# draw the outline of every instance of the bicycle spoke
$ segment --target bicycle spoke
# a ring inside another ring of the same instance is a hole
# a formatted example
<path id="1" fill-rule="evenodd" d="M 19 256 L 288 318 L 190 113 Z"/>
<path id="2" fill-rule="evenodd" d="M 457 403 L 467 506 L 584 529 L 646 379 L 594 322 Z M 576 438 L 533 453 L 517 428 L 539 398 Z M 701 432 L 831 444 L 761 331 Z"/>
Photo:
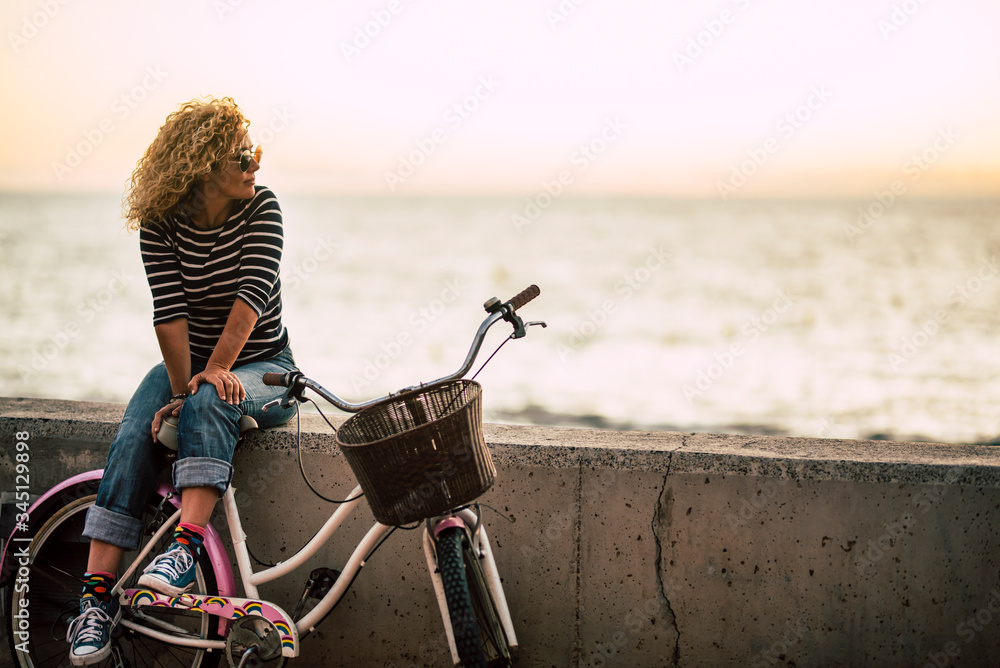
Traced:
<path id="1" fill-rule="evenodd" d="M 129 641 L 129 646 L 132 660 L 129 662 L 135 667 L 149 665 L 157 665 L 152 662 L 143 662 L 141 656 L 142 650 L 146 650 L 152 658 L 154 656 L 146 646 L 145 640 L 137 636 L 133 636 Z"/>
<path id="2" fill-rule="evenodd" d="M 468 541 L 464 541 L 462 545 L 465 569 L 471 601 L 478 625 L 483 653 L 489 666 L 505 667 L 510 665 L 511 659 L 506 637 L 487 584 L 480 559 Z"/>
<path id="3" fill-rule="evenodd" d="M 61 659 L 67 656 L 68 652 L 68 646 L 64 640 L 60 641 L 53 640 L 34 645 L 33 650 L 35 656 L 43 655 L 46 657 L 40 659 L 36 665 L 40 667 L 58 665 Z"/>
<path id="4" fill-rule="evenodd" d="M 82 485 L 75 490 L 80 496 L 36 519 L 37 532 L 32 542 L 32 593 L 30 604 L 34 629 L 29 644 L 30 654 L 14 658 L 22 665 L 34 668 L 51 668 L 69 666 L 69 647 L 64 638 L 70 620 L 76 613 L 90 544 L 80 538 L 87 509 L 92 506 L 96 497 L 94 485 Z M 103 667 L 115 668 L 122 663 L 131 667 L 194 668 L 216 664 L 220 653 L 207 654 L 198 649 L 172 645 L 136 632 L 125 631 L 113 640 L 113 655 L 96 665 Z M 219 638 L 207 615 L 193 611 L 161 608 L 148 613 L 147 626 L 190 638 Z M 206 560 L 198 565 L 197 592 L 210 595 L 215 586 Z M 135 553 L 125 555 L 120 566 L 123 571 L 132 563 Z M 157 544 L 150 553 L 155 556 L 163 546 Z M 130 609 L 125 605 L 124 618 L 131 617 Z M 155 512 L 155 504 L 146 511 Z"/>
<path id="5" fill-rule="evenodd" d="M 40 562 L 36 559 L 32 566 L 32 577 L 40 576 L 50 583 L 58 587 L 74 597 L 78 597 L 83 584 L 82 577 L 72 575 L 65 570 L 48 562 Z M 74 583 L 75 588 L 70 586 L 67 581 Z"/>
<path id="6" fill-rule="evenodd" d="M 136 635 L 131 639 L 131 643 L 133 654 L 137 660 L 141 660 L 141 655 L 146 654 L 149 658 L 143 663 L 137 665 L 159 666 L 163 665 L 161 659 L 164 648 L 157 645 L 159 651 L 155 651 L 151 646 L 150 642 L 144 636 Z"/>

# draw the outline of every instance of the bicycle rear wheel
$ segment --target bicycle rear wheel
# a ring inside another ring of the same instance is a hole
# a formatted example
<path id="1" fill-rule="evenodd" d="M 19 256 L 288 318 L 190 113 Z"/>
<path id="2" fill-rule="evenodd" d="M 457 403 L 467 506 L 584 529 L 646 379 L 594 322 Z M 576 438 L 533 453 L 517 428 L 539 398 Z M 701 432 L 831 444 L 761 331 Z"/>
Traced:
<path id="1" fill-rule="evenodd" d="M 504 668 L 512 665 L 517 659 L 512 654 L 478 558 L 465 530 L 457 526 L 443 530 L 437 539 L 438 562 L 456 646 L 462 665 L 468 668 Z"/>
<path id="2" fill-rule="evenodd" d="M 51 668 L 69 665 L 69 645 L 65 639 L 69 622 L 77 614 L 83 574 L 86 569 L 90 540 L 82 537 L 86 512 L 96 501 L 97 480 L 82 483 L 64 492 L 56 503 L 31 515 L 28 546 L 30 565 L 27 590 L 10 587 L 9 610 L 18 610 L 26 599 L 29 616 L 29 638 L 25 644 L 13 632 L 18 630 L 18 621 L 12 618 L 9 627 L 14 664 L 23 668 Z M 179 668 L 208 668 L 218 663 L 221 652 L 209 652 L 164 643 L 120 625 L 116 628 L 112 655 L 97 666 L 129 665 L 133 668 L 148 667 Z M 203 613 L 164 608 L 143 607 L 144 620 L 134 616 L 128 606 L 123 606 L 123 618 L 162 631 L 168 630 L 194 638 L 219 639 L 217 618 Z M 214 573 L 204 553 L 199 561 L 194 593 L 218 594 Z M 163 497 L 153 495 L 141 520 L 148 528 Z M 172 538 L 169 531 L 146 557 L 146 562 L 157 556 Z M 118 571 L 123 573 L 138 553 L 126 553 Z M 124 588 L 133 588 L 145 564 L 141 564 Z M 163 506 L 168 517 L 173 511 L 173 507 L 168 503 Z"/>

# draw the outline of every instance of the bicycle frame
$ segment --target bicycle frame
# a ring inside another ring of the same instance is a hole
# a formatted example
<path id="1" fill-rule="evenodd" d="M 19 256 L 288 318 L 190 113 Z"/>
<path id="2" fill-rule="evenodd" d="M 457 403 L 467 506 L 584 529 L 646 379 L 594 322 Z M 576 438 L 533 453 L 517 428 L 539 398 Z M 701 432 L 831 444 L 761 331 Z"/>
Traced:
<path id="1" fill-rule="evenodd" d="M 165 620 L 143 614 L 146 606 L 169 607 L 217 616 L 220 635 L 226 637 L 234 621 L 251 614 L 266 619 L 281 635 L 281 656 L 292 658 L 300 655 L 300 639 L 312 631 L 343 597 L 373 551 L 394 527 L 376 522 L 358 543 L 331 588 L 307 614 L 296 622 L 281 608 L 259 597 L 258 586 L 282 578 L 305 564 L 333 535 L 362 501 L 361 486 L 357 485 L 347 498 L 329 517 L 313 538 L 288 559 L 258 572 L 254 571 L 235 496 L 235 489 L 231 484 L 222 497 L 225 516 L 228 525 L 245 598 L 236 598 L 229 558 L 215 534 L 207 552 L 219 584 L 226 585 L 215 595 L 182 594 L 173 598 L 145 589 L 123 589 L 121 584 L 128 581 L 152 549 L 178 522 L 181 512 L 175 499 L 170 504 L 176 509 L 169 518 L 161 510 L 155 520 L 165 519 L 122 575 L 113 591 L 123 606 L 132 606 L 135 619 L 120 622 L 128 629 L 169 644 L 207 650 L 227 650 L 227 640 L 209 640 L 193 637 L 185 630 Z M 474 555 L 482 561 L 482 572 L 509 646 L 517 647 L 516 636 L 487 533 L 477 514 L 468 508 L 458 508 L 426 521 L 423 528 L 422 543 L 453 659 L 456 664 L 459 659 L 438 563 L 435 539 L 438 529 L 462 527 L 471 541 Z M 489 328 L 502 318 L 514 326 L 513 338 L 524 337 L 526 325 L 546 325 L 542 322 L 524 323 L 514 311 L 539 294 L 537 286 L 531 286 L 504 304 L 493 298 L 484 305 L 489 315 L 480 326 L 465 360 L 458 371 L 432 383 L 460 378 L 470 370 Z M 357 412 L 396 394 L 360 403 L 348 403 L 296 371 L 285 375 L 265 374 L 264 383 L 288 388 L 283 398 L 274 401 L 288 406 L 295 400 L 302 400 L 302 391 L 308 388 L 336 407 L 347 412 Z M 164 503 L 176 494 L 176 490 L 167 489 L 163 491 Z"/>
<path id="2" fill-rule="evenodd" d="M 230 486 L 221 498 L 246 599 L 185 594 L 178 597 L 170 597 L 139 589 L 122 590 L 119 584 L 114 590 L 124 605 L 143 605 L 166 606 L 199 611 L 219 616 L 221 624 L 228 627 L 232 621 L 252 612 L 265 617 L 282 633 L 282 655 L 288 658 L 299 657 L 301 638 L 313 631 L 346 593 L 372 551 L 393 528 L 376 522 L 356 546 L 332 588 L 311 611 L 296 622 L 281 608 L 259 597 L 258 586 L 282 578 L 303 565 L 329 540 L 362 501 L 360 485 L 356 487 L 308 543 L 286 560 L 260 571 L 254 572 L 235 498 L 235 488 Z M 498 608 L 503 626 L 511 645 L 516 645 L 516 636 L 486 530 L 472 510 L 467 508 L 436 518 L 424 526 L 422 541 L 430 575 L 445 626 L 452 657 L 457 663 L 458 659 L 440 575 L 436 572 L 437 558 L 431 533 L 438 527 L 464 525 L 473 539 L 476 552 L 483 561 L 492 597 Z M 221 651 L 226 645 L 224 640 L 193 639 L 168 633 L 128 620 L 122 620 L 122 624 L 131 630 L 166 642 L 188 647 Z M 151 548 L 177 522 L 180 512 L 178 508 L 144 546 L 131 567 L 122 575 L 120 582 L 126 581 Z M 224 636 L 227 629 L 219 628 Z"/>

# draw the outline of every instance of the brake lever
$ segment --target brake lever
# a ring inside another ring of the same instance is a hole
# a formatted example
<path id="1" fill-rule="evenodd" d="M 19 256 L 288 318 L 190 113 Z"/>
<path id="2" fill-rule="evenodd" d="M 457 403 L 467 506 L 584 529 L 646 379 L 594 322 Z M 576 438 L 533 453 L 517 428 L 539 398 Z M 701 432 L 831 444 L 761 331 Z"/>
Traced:
<path id="1" fill-rule="evenodd" d="M 277 406 L 281 408 L 288 408 L 294 406 L 296 401 L 302 402 L 302 398 L 297 395 L 296 391 L 297 383 L 293 383 L 291 387 L 287 388 L 282 397 L 268 402 L 262 407 L 262 411 L 266 412 L 270 408 Z"/>
<path id="2" fill-rule="evenodd" d="M 504 319 L 509 322 L 514 326 L 514 332 L 512 337 L 516 339 L 526 336 L 526 328 L 532 326 L 539 325 L 544 328 L 548 325 L 543 321 L 533 321 L 525 323 L 515 312 L 511 311 L 507 314 L 505 310 L 505 315 Z"/>
<path id="3" fill-rule="evenodd" d="M 525 325 L 521 318 L 517 315 L 515 310 L 508 303 L 500 306 L 499 309 L 504 320 L 513 325 L 514 331 L 511 338 L 517 339 L 526 336 Z"/>

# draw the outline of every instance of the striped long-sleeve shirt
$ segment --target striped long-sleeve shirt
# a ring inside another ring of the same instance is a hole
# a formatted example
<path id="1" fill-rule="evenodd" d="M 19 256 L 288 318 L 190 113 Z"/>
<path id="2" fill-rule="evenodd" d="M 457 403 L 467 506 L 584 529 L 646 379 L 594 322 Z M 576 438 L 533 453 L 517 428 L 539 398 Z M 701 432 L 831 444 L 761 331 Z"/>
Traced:
<path id="1" fill-rule="evenodd" d="M 269 358 L 279 353 L 288 345 L 288 335 L 282 324 L 279 270 L 283 241 L 282 216 L 277 200 L 269 189 L 257 185 L 253 199 L 238 201 L 228 220 L 221 226 L 207 231 L 195 226 L 187 215 L 177 214 L 165 225 L 140 228 L 140 252 L 153 298 L 153 326 L 181 318 L 188 319 L 189 342 L 192 356 L 206 360 L 210 357 L 221 335 L 236 298 L 245 302 L 259 315 L 253 330 L 236 361 L 237 365 Z"/>

